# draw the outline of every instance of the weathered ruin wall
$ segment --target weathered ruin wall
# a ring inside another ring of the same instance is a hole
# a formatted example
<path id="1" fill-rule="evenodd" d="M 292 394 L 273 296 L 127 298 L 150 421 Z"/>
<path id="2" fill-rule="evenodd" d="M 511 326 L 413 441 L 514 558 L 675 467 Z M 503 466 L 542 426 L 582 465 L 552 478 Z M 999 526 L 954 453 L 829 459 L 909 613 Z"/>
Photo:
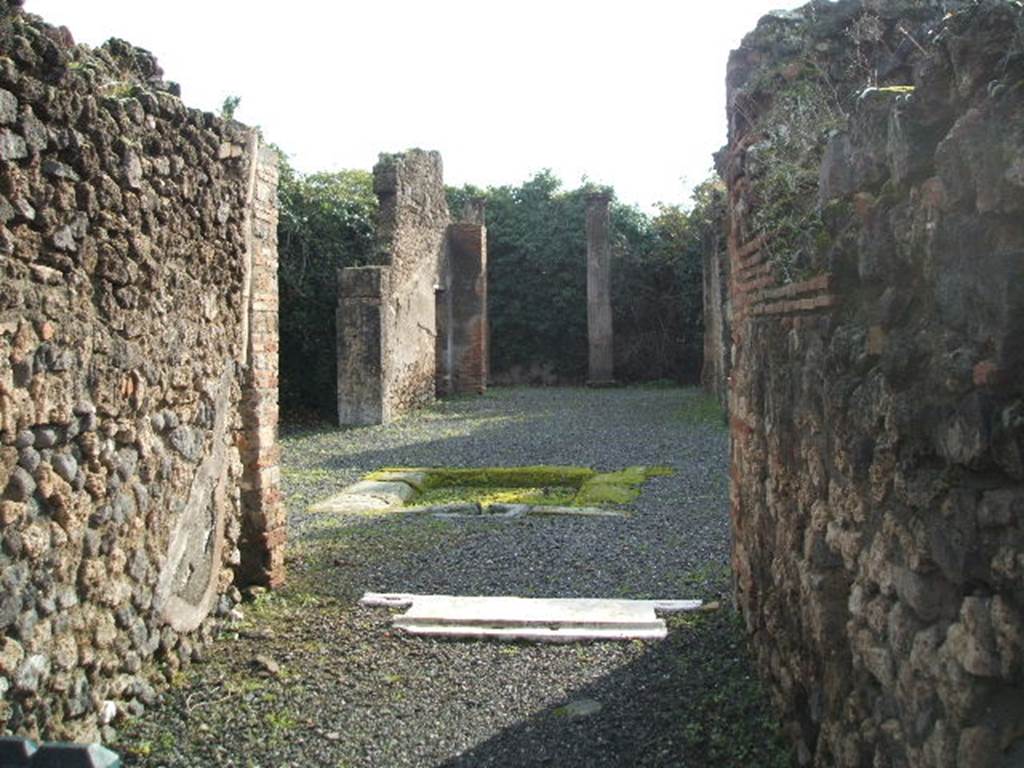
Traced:
<path id="1" fill-rule="evenodd" d="M 995 0 L 965 5 L 947 17 L 937 3 L 839 1 L 766 17 L 733 55 L 728 72 L 730 141 L 724 167 L 729 189 L 731 283 L 735 364 L 732 373 L 733 515 L 736 593 L 762 669 L 771 680 L 800 764 L 822 766 L 1015 766 L 1024 763 L 1024 209 L 1024 42 L 1020 5 Z"/>
<path id="2" fill-rule="evenodd" d="M 154 700 L 152 662 L 160 658 L 167 673 L 190 659 L 213 630 L 213 614 L 226 615 L 239 597 L 235 582 L 276 583 L 281 579 L 283 531 L 276 467 L 276 158 L 250 129 L 184 107 L 150 55 L 117 40 L 95 51 L 73 45 L 69 34 L 0 2 L 0 572 L 0 722 L 7 731 L 91 740 L 114 706 L 133 713 Z"/>
<path id="3" fill-rule="evenodd" d="M 450 219 L 444 187 L 442 161 L 439 153 L 413 149 L 401 154 L 383 155 L 374 170 L 374 187 L 380 201 L 378 233 L 381 256 L 389 266 L 391 292 L 384 308 L 383 362 L 385 396 L 385 419 L 431 402 L 435 393 L 435 295 Z"/>
<path id="4" fill-rule="evenodd" d="M 436 293 L 446 245 L 446 234 L 450 219 L 444 187 L 441 154 L 414 149 L 398 154 L 382 154 L 374 170 L 374 190 L 378 198 L 376 267 L 363 269 L 381 273 L 372 279 L 378 293 L 370 310 L 362 294 L 345 297 L 346 277 L 339 277 L 338 334 L 338 378 L 339 422 L 343 425 L 385 423 L 403 413 L 433 401 L 435 394 L 436 352 Z M 353 277 L 354 283 L 363 286 L 367 280 Z M 358 307 L 363 314 L 352 314 Z"/>

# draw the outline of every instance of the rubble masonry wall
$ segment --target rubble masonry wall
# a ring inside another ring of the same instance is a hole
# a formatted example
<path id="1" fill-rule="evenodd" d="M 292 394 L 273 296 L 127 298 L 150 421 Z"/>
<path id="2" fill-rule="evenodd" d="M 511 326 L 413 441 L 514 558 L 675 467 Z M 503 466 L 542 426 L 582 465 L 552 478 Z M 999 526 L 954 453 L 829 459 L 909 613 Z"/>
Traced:
<path id="1" fill-rule="evenodd" d="M 13 733 L 92 740 L 105 701 L 134 712 L 154 700 L 153 662 L 159 659 L 170 674 L 212 635 L 214 616 L 228 613 L 239 596 L 236 583 L 274 585 L 283 578 L 283 522 L 277 468 L 277 337 L 276 158 L 250 129 L 185 107 L 150 55 L 118 40 L 94 50 L 74 45 L 69 33 L 0 2 L 0 530 L 0 722 Z"/>
<path id="2" fill-rule="evenodd" d="M 1021 88 L 1021 8 L 1006 2 L 964 3 L 947 16 L 938 3 L 840 1 L 767 16 L 729 60 L 730 138 L 723 168 L 728 185 L 733 349 L 732 407 L 734 566 L 737 596 L 763 672 L 770 679 L 800 764 L 822 766 L 1012 766 L 1024 760 L 1024 223 L 1024 92 Z M 766 225 L 762 213 L 778 203 L 787 178 L 802 186 L 797 231 L 784 215 Z M 823 144 L 801 148 L 793 141 L 803 115 L 809 121 L 838 120 Z"/>

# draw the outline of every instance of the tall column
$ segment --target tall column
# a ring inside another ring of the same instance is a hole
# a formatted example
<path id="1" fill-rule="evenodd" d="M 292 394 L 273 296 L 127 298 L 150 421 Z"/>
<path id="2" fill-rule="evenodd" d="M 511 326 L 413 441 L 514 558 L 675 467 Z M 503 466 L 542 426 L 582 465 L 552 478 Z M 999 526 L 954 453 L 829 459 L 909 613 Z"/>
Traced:
<path id="1" fill-rule="evenodd" d="M 609 241 L 610 215 L 609 211 L 610 195 L 604 191 L 587 195 L 586 239 L 587 243 L 587 302 L 589 354 L 588 386 L 606 386 L 614 383 L 613 370 L 613 330 L 612 323 L 610 245 Z"/>
<path id="2" fill-rule="evenodd" d="M 452 394 L 485 393 L 488 373 L 487 274 L 486 228 L 478 224 L 460 223 L 449 226 L 449 258 L 450 278 L 447 296 L 449 325 L 446 339 L 449 349 L 447 357 L 450 368 L 450 388 Z"/>
<path id="3" fill-rule="evenodd" d="M 239 583 L 275 587 L 284 583 L 285 575 L 286 514 L 280 488 L 280 449 L 278 441 L 278 286 L 277 213 L 278 153 L 260 141 L 258 132 L 254 130 L 250 142 L 251 157 L 245 298 L 247 305 L 244 333 L 244 357 L 248 370 L 243 396 L 243 426 L 240 444 L 244 468 L 241 485 L 243 512 L 242 538 L 240 545 L 242 560 L 238 575 Z"/>

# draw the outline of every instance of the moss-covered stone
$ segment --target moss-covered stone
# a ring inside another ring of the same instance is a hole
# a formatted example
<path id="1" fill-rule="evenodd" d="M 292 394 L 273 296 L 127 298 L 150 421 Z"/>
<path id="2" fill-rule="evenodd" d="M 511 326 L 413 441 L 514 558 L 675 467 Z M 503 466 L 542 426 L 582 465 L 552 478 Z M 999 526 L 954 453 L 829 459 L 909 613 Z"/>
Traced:
<path id="1" fill-rule="evenodd" d="M 480 504 L 485 509 L 493 505 L 567 505 L 572 503 L 576 494 L 576 488 L 565 486 L 539 487 L 492 487 L 470 486 L 442 486 L 428 490 L 408 503 L 407 506 L 433 506 L 450 503 L 473 502 Z"/>
<path id="2" fill-rule="evenodd" d="M 640 493 L 640 488 L 626 484 L 600 483 L 587 483 L 577 494 L 572 501 L 575 506 L 612 505 L 628 504 L 636 499 Z"/>
<path id="3" fill-rule="evenodd" d="M 643 466 L 633 466 L 616 472 L 598 474 L 589 480 L 587 484 L 639 485 L 643 484 L 647 478 L 647 468 Z"/>
<path id="4" fill-rule="evenodd" d="M 466 487 L 542 487 L 563 486 L 578 487 L 597 473 L 593 470 L 585 467 L 546 465 L 513 467 L 451 468 L 437 468 L 429 470 L 425 488 L 435 488 L 443 486 Z"/>
<path id="5" fill-rule="evenodd" d="M 641 487 L 650 477 L 670 475 L 674 471 L 670 467 L 660 466 L 655 467 L 633 466 L 616 472 L 596 474 L 582 485 L 572 503 L 577 506 L 610 505 L 627 504 L 633 501 L 639 496 Z"/>
<path id="6" fill-rule="evenodd" d="M 366 481 L 407 483 L 418 494 L 405 502 L 407 507 L 419 507 L 450 503 L 475 503 L 486 509 L 492 505 L 549 505 L 582 507 L 623 505 L 631 503 L 639 496 L 642 485 L 651 477 L 673 474 L 674 469 L 664 466 L 632 466 L 618 471 L 601 473 L 586 467 L 550 465 L 520 467 L 433 468 L 415 467 L 386 467 L 366 475 Z"/>
<path id="7" fill-rule="evenodd" d="M 423 469 L 383 469 L 367 474 L 363 480 L 382 482 L 400 482 L 408 485 L 418 492 L 424 492 L 429 470 Z"/>

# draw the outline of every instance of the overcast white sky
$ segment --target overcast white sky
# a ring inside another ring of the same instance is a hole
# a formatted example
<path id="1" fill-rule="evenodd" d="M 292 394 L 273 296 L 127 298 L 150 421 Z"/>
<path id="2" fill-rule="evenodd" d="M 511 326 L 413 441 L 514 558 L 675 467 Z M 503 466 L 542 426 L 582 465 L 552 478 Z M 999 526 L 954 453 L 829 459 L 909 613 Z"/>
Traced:
<path id="1" fill-rule="evenodd" d="M 26 0 L 25 9 L 70 29 L 77 42 L 97 45 L 113 35 L 155 52 L 168 78 L 180 82 L 186 104 L 216 112 L 228 94 L 242 97 L 236 118 L 262 127 L 267 138 L 281 146 L 304 171 L 372 167 L 378 153 L 416 146 L 442 151 L 447 183 L 487 185 L 519 183 L 541 168 L 550 167 L 567 185 L 576 186 L 582 177 L 615 186 L 621 200 L 647 207 L 656 202 L 685 202 L 691 187 L 709 175 L 712 153 L 725 141 L 724 82 L 727 54 L 765 11 L 802 4 L 791 0 L 435 0 L 290 0 Z"/>

